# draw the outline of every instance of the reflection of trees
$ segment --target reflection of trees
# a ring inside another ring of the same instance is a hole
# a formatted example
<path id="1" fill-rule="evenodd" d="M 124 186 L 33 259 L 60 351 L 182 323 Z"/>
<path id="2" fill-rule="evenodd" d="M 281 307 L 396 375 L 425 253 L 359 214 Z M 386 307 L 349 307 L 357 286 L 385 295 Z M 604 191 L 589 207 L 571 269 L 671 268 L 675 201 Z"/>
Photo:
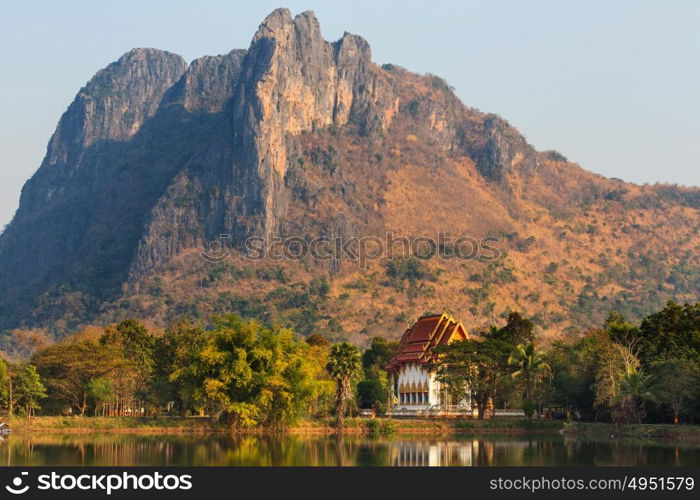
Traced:
<path id="1" fill-rule="evenodd" d="M 207 465 L 312 466 L 432 466 L 605 465 L 697 465 L 700 461 L 700 448 L 655 444 L 647 441 L 562 439 L 558 436 L 451 436 L 446 438 L 402 437 L 371 439 L 360 436 L 315 436 L 295 435 L 273 436 L 251 435 L 201 434 L 160 435 L 105 433 L 101 434 L 14 434 L 0 442 L 0 465 L 106 465 L 117 466 L 128 465 L 203 466 Z"/>

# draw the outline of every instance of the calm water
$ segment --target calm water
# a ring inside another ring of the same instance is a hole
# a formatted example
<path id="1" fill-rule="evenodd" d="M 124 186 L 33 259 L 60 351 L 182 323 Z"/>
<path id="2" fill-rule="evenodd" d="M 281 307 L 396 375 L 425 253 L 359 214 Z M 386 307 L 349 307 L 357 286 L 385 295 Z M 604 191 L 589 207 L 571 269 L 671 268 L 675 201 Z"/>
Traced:
<path id="1" fill-rule="evenodd" d="M 557 435 L 413 437 L 378 438 L 346 437 L 342 438 L 289 436 L 281 437 L 206 435 L 162 435 L 106 434 L 55 434 L 11 435 L 0 442 L 0 464 L 5 465 L 204 465 L 336 466 L 418 466 L 441 465 L 463 466 L 480 465 L 672 465 L 700 465 L 700 447 L 621 441 L 589 441 L 563 438 Z"/>

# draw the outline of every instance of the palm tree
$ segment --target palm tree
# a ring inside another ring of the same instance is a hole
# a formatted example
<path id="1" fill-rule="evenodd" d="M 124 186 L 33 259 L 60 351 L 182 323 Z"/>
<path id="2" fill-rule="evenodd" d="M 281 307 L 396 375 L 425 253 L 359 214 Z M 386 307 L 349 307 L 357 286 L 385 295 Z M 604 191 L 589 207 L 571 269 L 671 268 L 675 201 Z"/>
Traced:
<path id="1" fill-rule="evenodd" d="M 508 358 L 508 365 L 517 367 L 518 368 L 511 376 L 522 380 L 524 391 L 524 399 L 527 406 L 531 408 L 533 394 L 536 386 L 542 378 L 551 376 L 551 368 L 544 360 L 542 356 L 536 350 L 534 344 L 531 342 L 527 344 L 518 344 Z M 528 418 L 532 417 L 530 412 Z"/>
<path id="2" fill-rule="evenodd" d="M 352 380 L 358 377 L 361 371 L 361 362 L 360 351 L 354 346 L 348 343 L 344 342 L 332 346 L 326 368 L 330 375 L 336 382 L 336 427 L 340 430 L 343 426 L 343 422 L 346 409 L 346 403 L 352 396 Z"/>
<path id="3" fill-rule="evenodd" d="M 635 422 L 641 424 L 644 413 L 643 407 L 645 402 L 655 400 L 654 396 L 649 389 L 650 385 L 651 377 L 647 375 L 641 370 L 631 370 L 623 375 L 619 385 L 618 392 L 613 401 L 613 420 L 628 423 Z"/>

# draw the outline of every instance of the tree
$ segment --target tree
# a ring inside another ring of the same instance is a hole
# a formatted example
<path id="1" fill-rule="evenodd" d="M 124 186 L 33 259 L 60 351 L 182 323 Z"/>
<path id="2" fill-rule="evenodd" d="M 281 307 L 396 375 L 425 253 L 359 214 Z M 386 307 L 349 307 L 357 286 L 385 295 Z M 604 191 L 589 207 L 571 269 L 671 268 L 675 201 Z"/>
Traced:
<path id="1" fill-rule="evenodd" d="M 549 396 L 552 403 L 563 404 L 577 413 L 580 417 L 593 419 L 595 412 L 595 387 L 600 347 L 599 337 L 604 333 L 600 330 L 587 331 L 580 339 L 573 342 L 566 342 L 558 340 L 553 342 L 549 351 L 546 355 L 547 362 L 552 370 L 552 390 Z"/>
<path id="2" fill-rule="evenodd" d="M 204 336 L 202 349 L 192 354 L 189 364 L 174 371 L 170 378 L 182 384 L 184 400 L 210 411 L 216 419 L 226 418 L 233 427 L 249 427 L 257 425 L 272 427 L 282 427 L 292 422 L 308 402 L 313 389 L 313 382 L 308 375 L 311 371 L 306 355 L 307 344 L 295 340 L 291 331 L 275 327 L 269 330 L 254 320 L 244 321 L 234 314 L 215 318 L 213 329 Z"/>
<path id="3" fill-rule="evenodd" d="M 649 390 L 651 377 L 645 374 L 643 370 L 633 370 L 624 374 L 620 379 L 619 388 L 612 401 L 613 405 L 613 419 L 615 422 L 628 423 L 637 423 L 641 424 L 644 413 L 644 402 L 653 400 L 654 396 Z"/>
<path id="4" fill-rule="evenodd" d="M 643 319 L 639 328 L 641 343 L 640 357 L 645 361 L 652 361 L 664 357 L 689 357 L 700 358 L 700 303 L 679 305 L 670 300 L 661 311 L 648 316 Z"/>
<path id="5" fill-rule="evenodd" d="M 336 382 L 336 427 L 342 430 L 346 409 L 346 402 L 352 398 L 352 381 L 360 376 L 360 352 L 356 347 L 348 343 L 344 342 L 332 346 L 329 356 L 327 367 L 328 372 Z"/>
<path id="6" fill-rule="evenodd" d="M 24 407 L 27 417 L 30 418 L 34 415 L 37 409 L 40 409 L 39 400 L 47 397 L 46 389 L 42 383 L 38 372 L 35 366 L 31 365 L 27 365 L 17 376 L 15 384 L 15 388 L 18 404 Z"/>
<path id="7" fill-rule="evenodd" d="M 605 408 L 609 410 L 613 421 L 619 423 L 641 422 L 644 413 L 643 404 L 653 398 L 649 390 L 650 378 L 642 369 L 638 356 L 640 349 L 640 342 L 637 336 L 627 336 L 620 338 L 620 342 L 614 342 L 610 337 L 609 333 L 605 332 L 606 337 L 602 337 L 598 371 L 596 379 L 596 398 L 595 403 L 598 408 Z"/>
<path id="8" fill-rule="evenodd" d="M 108 326 L 99 340 L 100 344 L 117 350 L 124 362 L 110 374 L 114 397 L 111 407 L 111 411 L 119 415 L 128 414 L 139 414 L 143 408 L 145 410 L 156 405 L 155 397 L 151 398 L 151 392 L 155 355 L 156 338 L 141 323 L 133 319 L 127 319 L 115 325 Z"/>
<path id="9" fill-rule="evenodd" d="M 156 395 L 156 399 L 162 404 L 173 402 L 176 410 L 183 416 L 194 405 L 190 397 L 194 392 L 194 388 L 187 385 L 194 382 L 193 378 L 180 376 L 181 373 L 193 364 L 205 345 L 207 333 L 201 325 L 191 323 L 187 318 L 166 329 L 164 335 L 156 339 L 154 350 L 154 359 L 153 376 L 151 380 L 151 391 Z"/>
<path id="10" fill-rule="evenodd" d="M 113 345 L 100 343 L 94 340 L 77 337 L 66 339 L 37 352 L 32 358 L 32 362 L 37 368 L 45 383 L 54 405 L 66 404 L 77 411 L 81 415 L 85 415 L 88 409 L 90 383 L 95 379 L 110 375 L 126 363 L 119 349 Z"/>
<path id="11" fill-rule="evenodd" d="M 467 340 L 446 345 L 436 348 L 434 352 L 439 356 L 435 365 L 438 380 L 446 385 L 448 389 L 456 400 L 463 400 L 470 396 L 476 404 L 479 419 L 484 419 L 489 402 L 493 399 L 502 378 L 508 375 L 507 358 L 513 346 L 496 335 L 496 330 L 492 328 L 491 332 L 480 335 L 480 340 Z"/>
<path id="12" fill-rule="evenodd" d="M 515 346 L 522 344 L 528 344 L 534 342 L 534 324 L 528 319 L 522 317 L 520 313 L 516 312 L 509 312 L 506 325 L 497 331 L 496 335 L 503 340 L 506 341 Z"/>
<path id="13" fill-rule="evenodd" d="M 11 391 L 11 380 L 10 375 L 9 368 L 6 362 L 0 357 L 0 404 L 8 407 L 11 417 L 12 411 L 10 410 L 11 404 L 11 397 L 10 399 Z"/>
<path id="14" fill-rule="evenodd" d="M 388 395 L 387 386 L 387 377 L 377 373 L 373 373 L 370 377 L 367 377 L 358 383 L 357 388 L 359 401 L 362 408 L 380 407 L 382 413 L 386 408 Z"/>
<path id="15" fill-rule="evenodd" d="M 9 340 L 11 356 L 11 359 L 24 360 L 31 358 L 34 353 L 50 344 L 51 340 L 46 332 L 41 329 L 32 329 L 28 330 L 16 329 L 11 331 Z"/>
<path id="16" fill-rule="evenodd" d="M 639 329 L 635 324 L 628 322 L 622 314 L 616 311 L 611 311 L 605 321 L 603 327 L 613 341 L 620 342 L 626 342 L 630 341 L 634 338 L 639 337 L 640 333 Z"/>
<path id="17" fill-rule="evenodd" d="M 105 329 L 105 332 L 100 341 L 103 345 L 111 344 L 119 346 L 123 352 L 125 358 L 134 362 L 141 372 L 146 373 L 150 373 L 154 360 L 154 352 L 156 340 L 148 331 L 144 325 L 133 319 L 127 319 L 119 323 L 115 326 L 111 326 Z"/>
<path id="18" fill-rule="evenodd" d="M 511 354 L 508 359 L 508 364 L 518 369 L 510 375 L 515 379 L 520 379 L 523 386 L 524 403 L 534 404 L 533 397 L 536 386 L 543 378 L 551 376 L 551 369 L 540 353 L 536 351 L 534 344 L 531 342 L 527 344 L 518 344 Z M 527 417 L 531 418 L 532 412 Z"/>
<path id="19" fill-rule="evenodd" d="M 335 400 L 335 382 L 330 376 L 326 369 L 331 345 L 324 336 L 320 336 L 327 342 L 318 342 L 309 343 L 307 339 L 308 348 L 304 349 L 304 359 L 312 382 L 311 389 L 308 400 L 307 415 L 312 416 L 327 416 L 333 411 Z"/>
<path id="20" fill-rule="evenodd" d="M 700 368 L 695 360 L 686 358 L 671 358 L 657 361 L 653 366 L 653 375 L 656 382 L 652 388 L 652 392 L 661 403 L 667 405 L 672 409 L 674 423 L 678 425 L 682 413 L 689 409 L 690 402 L 698 395 L 698 383 L 700 379 Z"/>
<path id="21" fill-rule="evenodd" d="M 390 361 L 398 346 L 398 342 L 389 342 L 383 337 L 374 337 L 371 342 L 370 347 L 362 354 L 362 365 L 365 370 L 375 368 L 383 369 L 388 363 Z"/>
<path id="22" fill-rule="evenodd" d="M 316 333 L 311 333 L 306 339 L 307 344 L 312 345 L 310 346 L 330 347 L 330 342 L 326 336 L 322 334 Z"/>
<path id="23" fill-rule="evenodd" d="M 87 389 L 88 397 L 94 401 L 94 414 L 97 415 L 101 404 L 102 404 L 112 398 L 114 391 L 111 381 L 106 377 L 100 377 L 90 380 L 87 384 Z"/>
<path id="24" fill-rule="evenodd" d="M 391 392 L 390 379 L 384 368 L 389 362 L 398 347 L 398 342 L 388 342 L 384 337 L 374 337 L 371 342 L 370 346 L 362 355 L 362 363 L 364 370 L 364 379 L 358 383 L 358 395 L 361 407 L 366 408 L 374 407 L 381 414 L 386 411 Z"/>

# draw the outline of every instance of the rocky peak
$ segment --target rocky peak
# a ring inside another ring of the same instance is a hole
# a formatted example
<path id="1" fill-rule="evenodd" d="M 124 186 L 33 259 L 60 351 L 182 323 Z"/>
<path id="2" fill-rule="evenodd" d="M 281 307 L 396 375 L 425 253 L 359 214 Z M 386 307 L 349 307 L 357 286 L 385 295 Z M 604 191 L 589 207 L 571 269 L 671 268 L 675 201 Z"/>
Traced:
<path id="1" fill-rule="evenodd" d="M 335 43 L 334 46 L 336 54 L 336 63 L 340 66 L 344 66 L 347 62 L 359 59 L 366 62 L 371 62 L 371 49 L 369 44 L 365 39 L 360 36 L 345 32 L 342 38 Z"/>
<path id="2" fill-rule="evenodd" d="M 181 56 L 155 49 L 139 48 L 128 52 L 99 72 L 79 91 L 74 100 L 62 117 L 49 145 L 46 162 L 51 165 L 75 163 L 79 160 L 75 155 L 99 141 L 104 140 L 124 141 L 133 136 L 144 122 L 155 113 L 165 92 L 177 81 L 187 68 L 187 64 Z"/>
<path id="3" fill-rule="evenodd" d="M 257 31 L 253 37 L 252 42 L 254 44 L 259 40 L 273 37 L 277 38 L 293 24 L 293 19 L 290 10 L 286 8 L 278 8 L 269 14 L 262 22 L 259 26 Z"/>
<path id="4" fill-rule="evenodd" d="M 504 182 L 508 174 L 513 171 L 518 171 L 526 173 L 531 173 L 536 171 L 539 165 L 539 161 L 537 153 L 533 147 L 529 145 L 523 136 L 505 120 L 496 115 L 487 115 L 483 121 L 482 129 L 472 133 L 483 138 L 483 142 L 476 147 L 468 148 L 468 152 L 474 160 L 479 171 L 484 178 L 490 181 Z"/>
<path id="5" fill-rule="evenodd" d="M 234 94 L 240 74 L 242 62 L 247 50 L 234 49 L 226 55 L 204 56 L 194 60 L 178 82 L 168 93 L 164 99 L 167 103 L 178 102 L 189 112 L 201 112 L 214 113 L 222 111 L 226 103 Z"/>
<path id="6" fill-rule="evenodd" d="M 245 197 L 249 199 L 252 192 L 254 199 L 249 204 L 256 207 L 256 213 L 261 216 L 265 234 L 273 234 L 277 226 L 276 221 L 284 213 L 285 199 L 281 193 L 287 168 L 289 140 L 304 132 L 333 125 L 342 126 L 354 120 L 365 132 L 387 128 L 398 108 L 398 99 L 382 72 L 371 63 L 369 45 L 363 39 L 346 33 L 340 41 L 332 44 L 323 39 L 319 24 L 313 12 L 307 11 L 293 18 L 288 9 L 277 9 L 265 19 L 254 36 L 241 73 L 241 81 L 234 108 L 234 123 L 238 124 L 237 136 L 242 150 L 248 152 L 241 161 L 243 168 L 251 173 L 245 177 L 253 180 L 254 186 Z"/>

